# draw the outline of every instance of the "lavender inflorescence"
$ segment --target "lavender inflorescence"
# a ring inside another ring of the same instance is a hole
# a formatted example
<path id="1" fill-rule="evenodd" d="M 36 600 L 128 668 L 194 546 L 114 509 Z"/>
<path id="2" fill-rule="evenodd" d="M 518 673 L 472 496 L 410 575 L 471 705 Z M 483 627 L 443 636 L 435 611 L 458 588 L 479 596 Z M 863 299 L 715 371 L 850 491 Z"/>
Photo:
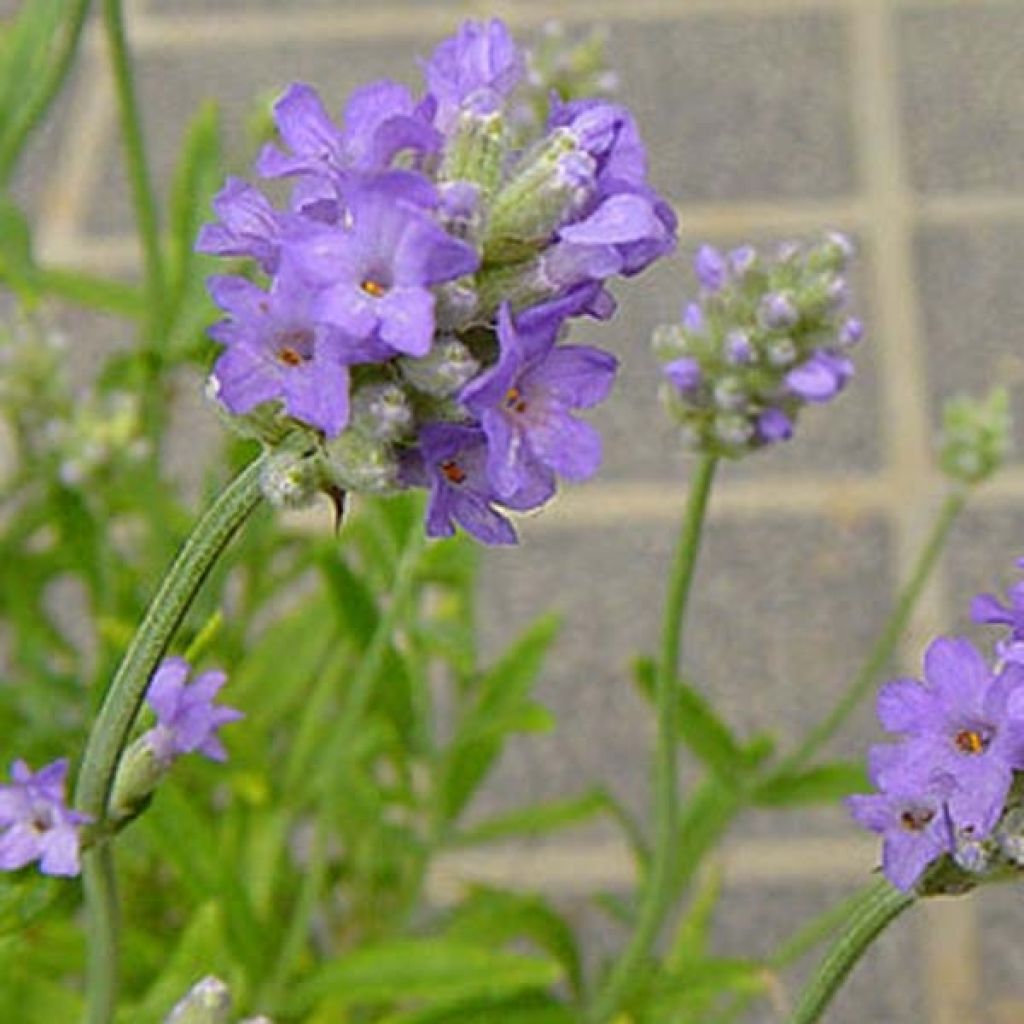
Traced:
<path id="1" fill-rule="evenodd" d="M 925 653 L 924 680 L 898 679 L 885 684 L 878 695 L 878 714 L 884 729 L 902 738 L 899 744 L 876 745 L 869 753 L 869 777 L 879 792 L 849 797 L 847 804 L 856 821 L 884 837 L 882 871 L 895 886 L 906 891 L 937 877 L 936 891 L 947 891 L 1000 870 L 1018 871 L 1024 867 L 1024 587 L 1019 583 L 1009 589 L 1006 604 L 990 593 L 977 596 L 970 607 L 975 621 L 1007 627 L 1009 632 L 996 643 L 992 666 L 972 642 L 964 637 L 940 637 L 933 641 Z M 943 864 L 954 868 L 954 874 L 942 871 Z M 924 874 L 935 863 L 934 875 Z"/>
<path id="2" fill-rule="evenodd" d="M 265 479 L 267 496 L 281 504 L 304 503 L 319 491 L 384 493 L 413 485 L 430 489 L 426 532 L 446 536 L 458 524 L 486 543 L 512 543 L 517 538 L 503 511 L 535 509 L 554 494 L 556 475 L 583 480 L 600 460 L 600 437 L 573 414 L 604 399 L 617 369 L 613 357 L 596 349 L 560 344 L 568 322 L 580 314 L 605 319 L 615 310 L 604 283 L 613 276 L 636 274 L 675 245 L 675 216 L 646 181 L 646 155 L 629 111 L 604 99 L 553 99 L 543 122 L 522 117 L 537 80 L 525 81 L 526 59 L 500 21 L 467 22 L 425 62 L 426 92 L 419 96 L 389 80 L 372 83 L 353 93 L 338 126 L 309 85 L 293 84 L 277 102 L 273 112 L 282 147 L 268 144 L 255 163 L 258 175 L 294 183 L 287 209 L 276 209 L 258 189 L 232 177 L 213 202 L 219 221 L 201 232 L 200 251 L 255 261 L 256 280 L 233 275 L 210 278 L 210 292 L 227 317 L 210 330 L 223 349 L 213 369 L 211 392 L 247 433 L 254 434 L 277 453 Z"/>
<path id="3" fill-rule="evenodd" d="M 732 459 L 791 438 L 800 410 L 807 404 L 827 404 L 844 388 L 855 370 L 847 352 L 863 338 L 862 321 L 847 314 L 848 288 L 844 275 L 854 249 L 848 237 L 832 233 L 811 244 L 783 243 L 770 255 L 747 244 L 725 253 L 709 245 L 700 246 L 694 258 L 694 271 L 700 285 L 699 297 L 685 305 L 680 323 L 659 327 L 651 339 L 665 378 L 661 396 L 672 417 L 680 424 L 687 447 Z"/>

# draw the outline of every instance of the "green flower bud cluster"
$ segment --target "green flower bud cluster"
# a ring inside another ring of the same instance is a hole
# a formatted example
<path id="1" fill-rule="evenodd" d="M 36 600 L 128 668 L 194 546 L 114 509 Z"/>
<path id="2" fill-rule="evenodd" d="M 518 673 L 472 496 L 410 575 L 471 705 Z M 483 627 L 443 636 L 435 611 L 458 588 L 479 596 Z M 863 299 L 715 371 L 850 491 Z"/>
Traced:
<path id="1" fill-rule="evenodd" d="M 997 386 L 983 400 L 962 396 L 947 401 L 943 410 L 943 428 L 940 443 L 940 463 L 943 470 L 952 479 L 971 484 L 980 483 L 995 473 L 1008 457 L 1012 443 L 1012 421 L 1008 389 Z"/>
<path id="2" fill-rule="evenodd" d="M 849 293 L 844 276 L 853 248 L 848 238 L 834 232 L 811 244 L 785 243 L 769 256 L 746 244 L 725 254 L 709 245 L 700 246 L 693 263 L 700 288 L 699 299 L 685 304 L 681 323 L 657 327 L 652 338 L 653 349 L 663 364 L 662 401 L 681 427 L 685 444 L 694 449 L 732 458 L 791 438 L 801 407 L 830 402 L 853 376 L 853 364 L 846 352 L 863 338 L 862 322 L 845 314 Z"/>

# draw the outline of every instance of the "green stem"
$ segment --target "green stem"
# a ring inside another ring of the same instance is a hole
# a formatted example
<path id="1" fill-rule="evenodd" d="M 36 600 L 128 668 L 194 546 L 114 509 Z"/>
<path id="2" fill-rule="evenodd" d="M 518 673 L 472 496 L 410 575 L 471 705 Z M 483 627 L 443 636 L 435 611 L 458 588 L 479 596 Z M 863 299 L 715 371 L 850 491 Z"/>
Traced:
<path id="1" fill-rule="evenodd" d="M 785 774 L 804 767 L 838 731 L 867 694 L 877 685 L 878 678 L 893 656 L 926 583 L 944 548 L 951 528 L 966 504 L 968 492 L 959 490 L 947 496 L 933 525 L 925 546 L 919 555 L 910 578 L 900 595 L 896 606 L 885 627 L 853 681 L 832 710 L 805 738 L 800 746 L 781 762 L 773 774 Z"/>
<path id="2" fill-rule="evenodd" d="M 75 806 L 102 827 L 117 766 L 144 697 L 149 680 L 212 567 L 233 536 L 261 500 L 259 481 L 263 461 L 260 457 L 241 472 L 200 519 L 178 553 L 148 607 L 110 685 L 88 739 L 75 795 Z M 89 985 L 86 1021 L 90 1024 L 107 1024 L 111 1019 L 117 984 L 117 904 L 110 844 L 103 841 L 83 856 L 83 871 L 89 918 L 88 969 Z"/>
<path id="3" fill-rule="evenodd" d="M 0 138 L 0 185 L 6 185 L 10 180 L 27 139 L 39 124 L 63 86 L 73 64 L 92 0 L 75 0 L 65 23 L 57 57 L 48 67 L 32 90 L 30 97 L 22 109 L 19 117 L 10 124 Z"/>
<path id="4" fill-rule="evenodd" d="M 714 456 L 704 455 L 698 464 L 691 483 L 679 538 L 670 572 L 662 625 L 662 636 L 655 691 L 658 724 L 657 745 L 655 757 L 655 836 L 651 866 L 646 879 L 636 927 L 624 951 L 599 994 L 590 1016 L 592 1023 L 600 1024 L 613 1016 L 630 987 L 637 969 L 646 960 L 670 907 L 675 873 L 673 867 L 679 817 L 674 693 L 682 645 L 686 611 L 700 545 L 701 536 L 717 462 Z"/>
<path id="5" fill-rule="evenodd" d="M 144 257 L 148 315 L 148 336 L 151 341 L 158 336 L 164 322 L 165 292 L 165 276 L 160 241 L 156 198 L 147 162 L 140 110 L 134 84 L 134 76 L 126 40 L 121 0 L 103 0 L 103 19 L 110 52 L 112 69 L 118 101 L 121 128 L 139 235 Z"/>
<path id="6" fill-rule="evenodd" d="M 871 944 L 892 921 L 915 902 L 916 896 L 896 889 L 886 881 L 879 880 L 866 888 L 847 920 L 844 927 L 801 994 L 788 1024 L 813 1024 L 820 1019 L 843 982 Z"/>

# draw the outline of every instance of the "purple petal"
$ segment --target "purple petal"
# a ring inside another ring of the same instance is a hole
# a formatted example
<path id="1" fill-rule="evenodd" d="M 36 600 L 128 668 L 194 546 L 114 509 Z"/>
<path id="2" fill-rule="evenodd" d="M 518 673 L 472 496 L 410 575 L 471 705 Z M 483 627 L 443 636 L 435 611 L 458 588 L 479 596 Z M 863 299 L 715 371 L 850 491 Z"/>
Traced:
<path id="1" fill-rule="evenodd" d="M 431 346 L 434 332 L 434 310 L 435 300 L 433 294 L 425 289 L 417 287 L 396 287 L 381 299 L 378 308 L 381 338 L 395 350 L 416 357 L 426 355 Z"/>
<path id="2" fill-rule="evenodd" d="M 165 724 L 174 718 L 177 713 L 182 694 L 189 672 L 189 664 L 181 657 L 168 657 L 162 661 L 153 675 L 146 692 L 146 701 L 155 713 L 159 722 Z"/>
<path id="3" fill-rule="evenodd" d="M 536 421 L 530 420 L 528 431 L 529 444 L 535 455 L 557 473 L 571 480 L 583 480 L 593 475 L 599 467 L 602 455 L 602 446 L 600 434 L 594 427 L 563 412 L 552 410 Z"/>
<path id="4" fill-rule="evenodd" d="M 545 395 L 563 405 L 572 408 L 587 408 L 595 406 L 606 399 L 613 385 L 618 365 L 617 359 L 608 352 L 589 346 L 560 345 L 552 349 L 541 363 L 524 374 L 522 380 L 524 390 L 542 389 Z"/>

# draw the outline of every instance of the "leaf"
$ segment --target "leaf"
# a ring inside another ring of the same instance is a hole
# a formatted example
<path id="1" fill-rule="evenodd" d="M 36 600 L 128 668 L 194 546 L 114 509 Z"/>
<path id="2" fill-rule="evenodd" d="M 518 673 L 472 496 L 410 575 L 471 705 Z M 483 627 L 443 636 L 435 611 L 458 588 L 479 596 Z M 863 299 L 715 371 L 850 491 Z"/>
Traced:
<path id="1" fill-rule="evenodd" d="M 473 945 L 434 938 L 398 939 L 380 945 L 363 947 L 324 966 L 296 991 L 292 1012 L 308 1012 L 318 1000 L 328 998 L 338 1007 L 412 1000 L 455 1005 L 473 999 L 495 999 L 524 990 L 548 988 L 563 977 L 561 969 L 549 960 L 483 949 Z"/>
<path id="2" fill-rule="evenodd" d="M 716 713 L 707 699 L 693 687 L 682 681 L 677 681 L 675 685 L 676 723 L 679 736 L 691 751 L 716 775 L 728 784 L 737 786 L 750 767 L 750 756 L 747 749 L 736 739 L 731 729 Z M 640 658 L 634 664 L 634 673 L 641 690 L 652 700 L 655 686 L 656 667 L 652 659 Z"/>
<path id="3" fill-rule="evenodd" d="M 498 1001 L 492 1000 L 475 1001 L 456 1007 L 441 1007 L 390 1015 L 379 1024 L 579 1024 L 579 1015 L 553 998 L 535 993 Z"/>
<path id="4" fill-rule="evenodd" d="M 574 994 L 578 998 L 582 992 L 582 963 L 576 937 L 567 923 L 540 895 L 515 893 L 484 887 L 473 889 L 466 902 L 455 911 L 446 930 L 446 938 L 478 945 L 501 946 L 518 939 L 527 939 L 541 951 L 549 954 L 562 965 Z"/>
<path id="5" fill-rule="evenodd" d="M 160 975 L 137 1004 L 123 1008 L 117 1015 L 117 1024 L 160 1024 L 174 1005 L 202 978 L 212 974 L 229 983 L 236 977 L 240 980 L 241 972 L 228 955 L 224 924 L 220 909 L 216 903 L 210 902 L 203 905 L 194 913 Z"/>
<path id="6" fill-rule="evenodd" d="M 464 808 L 500 752 L 508 733 L 516 731 L 531 731 L 550 724 L 550 716 L 527 698 L 536 681 L 544 658 L 557 633 L 560 623 L 558 616 L 548 615 L 536 621 L 473 685 L 470 706 L 457 724 L 455 736 L 444 755 L 440 774 L 441 808 L 446 821 L 455 820 Z"/>
<path id="7" fill-rule="evenodd" d="M 69 886 L 54 879 L 35 874 L 0 875 L 0 936 L 22 930 L 53 907 Z"/>
<path id="8" fill-rule="evenodd" d="M 662 1019 L 661 1015 L 669 1013 L 702 1014 L 720 994 L 731 992 L 759 992 L 765 988 L 766 971 L 761 963 L 752 960 L 720 958 L 702 958 L 691 962 L 680 969 L 658 975 L 653 982 L 646 998 L 654 1019 Z"/>
<path id="9" fill-rule="evenodd" d="M 666 968 L 671 971 L 680 970 L 687 964 L 706 956 L 709 936 L 714 914 L 719 902 L 722 886 L 722 872 L 720 866 L 712 863 L 699 879 L 696 891 L 688 907 L 682 916 L 669 953 L 665 960 Z"/>
<path id="10" fill-rule="evenodd" d="M 832 762 L 801 771 L 774 775 L 756 787 L 753 792 L 753 802 L 759 806 L 777 807 L 835 802 L 850 794 L 867 791 L 871 788 L 863 761 L 851 762 Z"/>
<path id="11" fill-rule="evenodd" d="M 30 301 L 36 296 L 33 281 L 35 269 L 32 253 L 31 230 L 27 219 L 19 207 L 5 196 L 0 195 L 0 280 L 6 283 L 24 299 Z"/>
<path id="12" fill-rule="evenodd" d="M 465 846 L 497 841 L 516 836 L 536 836 L 560 829 L 577 825 L 609 810 L 609 800 L 604 790 L 594 789 L 577 797 L 532 805 L 498 815 L 457 833 L 450 841 L 450 845 Z"/>

